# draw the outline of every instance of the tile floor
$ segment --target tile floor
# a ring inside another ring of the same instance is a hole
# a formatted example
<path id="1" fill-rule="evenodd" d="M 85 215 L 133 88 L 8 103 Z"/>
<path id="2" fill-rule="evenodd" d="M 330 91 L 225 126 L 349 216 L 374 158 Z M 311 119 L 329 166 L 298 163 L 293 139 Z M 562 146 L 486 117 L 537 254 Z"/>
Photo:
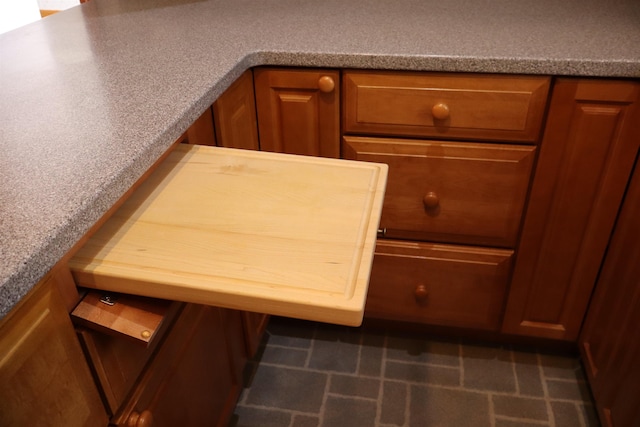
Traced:
<path id="1" fill-rule="evenodd" d="M 575 358 L 514 349 L 506 346 L 482 346 L 459 342 L 432 341 L 398 333 L 367 331 L 360 328 L 348 328 L 273 317 L 256 360 L 249 364 L 246 387 L 243 391 L 230 425 L 236 427 L 380 427 L 394 426 L 453 427 L 594 427 L 599 425 L 579 361 Z"/>

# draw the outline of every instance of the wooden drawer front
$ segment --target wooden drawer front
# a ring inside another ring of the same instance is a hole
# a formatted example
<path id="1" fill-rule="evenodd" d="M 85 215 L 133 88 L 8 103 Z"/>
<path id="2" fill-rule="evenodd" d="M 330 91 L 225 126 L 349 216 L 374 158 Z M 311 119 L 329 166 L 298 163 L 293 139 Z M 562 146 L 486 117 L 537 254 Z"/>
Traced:
<path id="1" fill-rule="evenodd" d="M 369 317 L 489 330 L 497 330 L 500 324 L 513 251 L 384 240 L 378 242 L 373 267 L 365 314 Z"/>
<path id="2" fill-rule="evenodd" d="M 185 304 L 180 303 L 121 294 L 113 306 L 109 306 L 99 301 L 100 292 L 88 292 L 72 314 L 74 322 L 82 327 L 77 328 L 77 333 L 87 357 L 92 367 L 105 403 L 110 414 L 116 413 L 140 375 L 144 367 L 162 340 Z"/>
<path id="3" fill-rule="evenodd" d="M 386 229 L 385 237 L 419 239 L 435 241 L 508 247 L 515 246 L 529 183 L 535 147 L 471 143 L 451 143 L 358 137 L 343 137 L 343 151 L 345 158 L 389 164 L 389 170 L 387 187 L 380 227 Z"/>
<path id="4" fill-rule="evenodd" d="M 535 142 L 539 136 L 549 88 L 550 79 L 546 77 L 428 74 L 399 72 L 377 73 L 352 71 L 344 74 L 344 132 L 396 135 Z"/>

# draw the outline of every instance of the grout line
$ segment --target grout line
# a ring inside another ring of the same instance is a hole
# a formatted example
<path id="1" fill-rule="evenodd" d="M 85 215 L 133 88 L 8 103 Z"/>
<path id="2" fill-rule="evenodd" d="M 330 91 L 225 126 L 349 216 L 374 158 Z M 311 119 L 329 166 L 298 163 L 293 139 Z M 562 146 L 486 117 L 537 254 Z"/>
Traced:
<path id="1" fill-rule="evenodd" d="M 379 400 L 377 404 L 376 411 L 376 417 L 375 421 L 376 425 L 381 424 L 382 411 L 383 407 L 384 389 L 385 380 L 386 364 L 387 353 L 388 339 L 388 332 L 385 332 L 382 345 L 382 350 L 380 358 L 380 365 L 379 376 L 380 380 L 379 391 Z"/>
<path id="2" fill-rule="evenodd" d="M 556 427 L 555 419 L 552 408 L 548 388 L 544 374 L 541 359 L 540 353 L 536 351 L 536 357 L 540 379 L 542 385 L 544 398 L 546 403 L 547 414 L 549 421 L 549 427 Z"/>
<path id="3" fill-rule="evenodd" d="M 496 418 L 503 420 L 510 421 L 518 423 L 520 422 L 524 422 L 532 424 L 538 424 L 544 426 L 548 426 L 548 421 L 526 418 L 513 417 L 502 415 L 496 415 Z"/>
<path id="4" fill-rule="evenodd" d="M 319 413 L 301 411 L 297 410 L 281 408 L 281 407 L 261 405 L 259 404 L 238 404 L 238 406 L 251 409 L 258 409 L 275 412 L 285 413 L 291 416 L 290 426 L 294 421 L 295 416 L 314 417 L 319 417 Z"/>
<path id="5" fill-rule="evenodd" d="M 459 373 L 460 371 L 459 380 L 459 386 L 464 389 L 464 382 L 465 374 L 464 365 L 463 346 L 459 341 L 458 344 L 458 355 Z"/>
<path id="6" fill-rule="evenodd" d="M 510 354 L 512 373 L 515 380 L 515 389 L 516 387 L 515 395 L 517 396 L 521 396 L 521 392 L 520 388 L 519 379 L 517 373 L 515 358 L 515 355 L 512 349 L 509 350 Z"/>
<path id="7" fill-rule="evenodd" d="M 405 383 L 406 390 L 405 409 L 405 417 L 403 425 L 403 427 L 408 427 L 409 425 L 411 413 L 410 410 L 410 406 L 412 394 L 411 391 L 412 389 L 409 383 Z"/>
<path id="8" fill-rule="evenodd" d="M 327 401 L 331 384 L 332 378 L 332 374 L 327 374 L 327 380 L 325 384 L 325 389 L 323 395 L 322 402 L 319 411 L 319 416 L 318 427 L 322 427 L 324 425 L 324 421 L 326 409 Z"/>
<path id="9" fill-rule="evenodd" d="M 586 411 L 583 406 L 585 406 L 576 402 L 575 405 L 576 411 L 577 411 L 580 424 L 582 427 L 586 427 L 586 421 L 584 416 Z"/>
<path id="10" fill-rule="evenodd" d="M 493 396 L 491 393 L 487 393 L 488 405 L 488 409 L 490 426 L 492 427 L 496 427 L 496 417 L 494 405 L 493 400 Z"/>
<path id="11" fill-rule="evenodd" d="M 327 395 L 332 397 L 344 399 L 359 400 L 369 402 L 377 402 L 377 398 L 371 397 L 367 397 L 355 395 L 346 395 L 338 393 L 327 391 L 326 392 Z"/>

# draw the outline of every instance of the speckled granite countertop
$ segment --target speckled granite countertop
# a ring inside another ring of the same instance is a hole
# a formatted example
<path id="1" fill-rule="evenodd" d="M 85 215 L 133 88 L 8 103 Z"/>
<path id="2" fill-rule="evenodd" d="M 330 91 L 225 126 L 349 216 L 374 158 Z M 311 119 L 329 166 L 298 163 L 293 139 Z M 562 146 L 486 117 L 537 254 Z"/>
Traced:
<path id="1" fill-rule="evenodd" d="M 640 77 L 640 3 L 636 0 L 602 1 L 592 0 L 239 0 L 95 0 L 0 36 L 0 317 L 4 316 L 170 145 L 246 68 L 264 64 L 311 66 L 625 77 Z"/>

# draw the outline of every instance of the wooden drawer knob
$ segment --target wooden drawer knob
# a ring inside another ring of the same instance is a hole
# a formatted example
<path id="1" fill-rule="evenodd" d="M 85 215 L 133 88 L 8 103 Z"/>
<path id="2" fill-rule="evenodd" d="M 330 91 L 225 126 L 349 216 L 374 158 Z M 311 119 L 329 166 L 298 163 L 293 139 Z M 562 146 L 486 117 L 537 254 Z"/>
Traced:
<path id="1" fill-rule="evenodd" d="M 335 87 L 335 83 L 332 77 L 328 76 L 322 76 L 318 81 L 318 87 L 320 91 L 326 93 L 332 93 Z"/>
<path id="2" fill-rule="evenodd" d="M 448 118 L 449 118 L 450 112 L 448 105 L 443 103 L 437 103 L 439 104 L 435 104 L 432 108 L 432 114 L 435 119 L 440 120 L 444 120 Z"/>
<path id="3" fill-rule="evenodd" d="M 417 285 L 414 291 L 414 295 L 417 301 L 420 302 L 425 302 L 428 297 L 429 293 L 426 286 L 423 284 Z"/>
<path id="4" fill-rule="evenodd" d="M 434 192 L 429 192 L 423 196 L 423 203 L 425 207 L 426 208 L 431 209 L 436 208 L 439 204 L 439 199 L 438 195 Z"/>
<path id="5" fill-rule="evenodd" d="M 153 417 L 152 413 L 148 410 L 144 410 L 142 413 L 132 412 L 129 416 L 127 420 L 127 427 L 151 427 L 153 424 Z"/>

